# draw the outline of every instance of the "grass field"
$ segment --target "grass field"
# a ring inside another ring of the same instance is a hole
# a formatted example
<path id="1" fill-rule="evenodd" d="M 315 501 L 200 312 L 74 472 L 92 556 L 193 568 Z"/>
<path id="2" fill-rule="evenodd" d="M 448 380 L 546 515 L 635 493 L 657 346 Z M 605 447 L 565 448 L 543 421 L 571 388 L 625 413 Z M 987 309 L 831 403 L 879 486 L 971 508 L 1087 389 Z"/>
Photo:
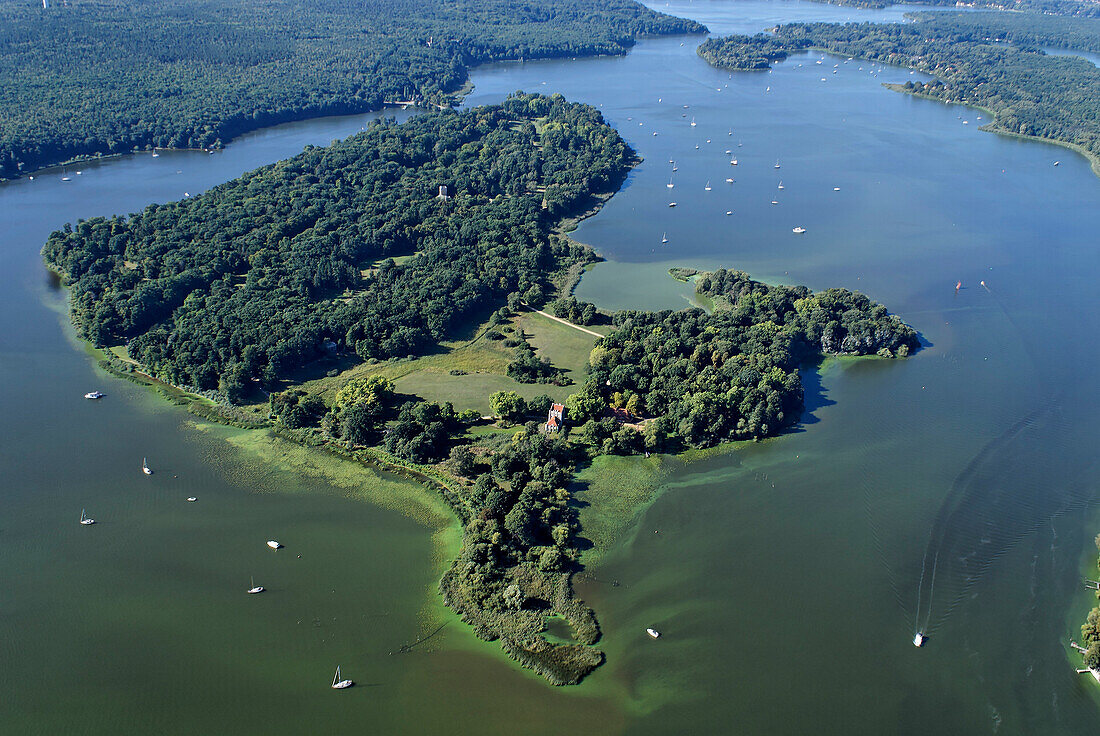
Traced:
<path id="1" fill-rule="evenodd" d="M 597 338 L 533 312 L 525 312 L 511 321 L 517 337 L 521 329 L 539 356 L 548 358 L 552 364 L 565 370 L 574 383 L 568 386 L 545 384 L 521 384 L 506 376 L 514 351 L 501 340 L 492 340 L 485 336 L 490 327 L 487 322 L 472 324 L 459 331 L 454 340 L 443 343 L 438 352 L 417 358 L 355 365 L 335 375 L 303 381 L 300 387 L 331 402 L 336 392 L 351 379 L 361 376 L 380 375 L 393 380 L 399 392 L 438 402 L 450 401 L 458 410 L 473 409 L 482 414 L 489 414 L 489 396 L 496 391 L 513 390 L 528 400 L 543 394 L 562 402 L 569 394 L 577 391 L 585 378 L 585 364 Z M 452 370 L 464 371 L 463 375 L 451 375 Z"/>

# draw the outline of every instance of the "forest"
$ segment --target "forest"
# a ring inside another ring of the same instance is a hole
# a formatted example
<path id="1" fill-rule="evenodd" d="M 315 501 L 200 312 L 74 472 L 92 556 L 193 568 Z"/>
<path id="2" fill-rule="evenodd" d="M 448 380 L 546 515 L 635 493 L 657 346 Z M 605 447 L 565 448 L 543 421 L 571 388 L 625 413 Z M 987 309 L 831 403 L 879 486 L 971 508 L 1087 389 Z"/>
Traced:
<path id="1" fill-rule="evenodd" d="M 796 51 L 811 47 L 919 70 L 935 77 L 930 83 L 908 81 L 897 89 L 953 103 L 964 103 L 986 108 L 996 115 L 989 129 L 1076 144 L 1092 157 L 1100 157 L 1100 69 L 1080 58 L 1046 55 L 1038 46 L 1046 45 L 1090 49 L 1100 48 L 1100 20 L 1023 14 L 930 12 L 913 14 L 916 22 L 900 24 L 853 23 L 849 24 L 812 23 L 779 25 L 767 46 L 773 54 Z M 713 65 L 728 66 L 755 54 L 763 42 L 753 37 L 735 37 L 708 41 L 700 51 Z"/>
<path id="2" fill-rule="evenodd" d="M 625 410 L 632 418 L 650 417 L 641 432 L 608 433 L 615 425 L 594 426 L 583 429 L 608 452 L 621 452 L 706 447 L 732 440 L 759 439 L 776 434 L 799 418 L 803 407 L 803 390 L 798 371 L 801 364 L 828 355 L 874 355 L 903 358 L 920 347 L 916 331 L 862 294 L 839 288 L 813 293 L 805 287 L 771 286 L 752 280 L 744 272 L 722 269 L 698 276 L 696 291 L 715 300 L 716 310 L 710 315 L 700 309 L 656 312 L 626 311 L 614 315 L 615 331 L 597 342 L 590 359 L 590 376 L 582 392 L 570 397 L 569 410 L 573 421 L 599 420 L 608 405 Z"/>
<path id="3" fill-rule="evenodd" d="M 1085 666 L 1090 669 L 1100 671 L 1100 606 L 1094 608 L 1089 612 L 1086 622 L 1081 628 L 1082 644 L 1084 648 L 1083 657 Z M 1100 534 L 1095 539 L 1097 550 L 1100 551 Z M 1096 595 L 1100 598 L 1100 589 Z M 1097 562 L 1100 568 L 1100 557 Z"/>
<path id="4" fill-rule="evenodd" d="M 380 120 L 362 133 L 323 149 L 310 147 L 297 157 L 266 166 L 190 199 L 148 207 L 140 213 L 81 221 L 52 234 L 43 248 L 44 259 L 71 289 L 71 316 L 80 334 L 98 346 L 126 345 L 130 357 L 163 380 L 198 391 L 217 391 L 232 401 L 241 401 L 256 385 L 271 388 L 293 370 L 335 351 L 365 361 L 422 353 L 476 311 L 497 309 L 513 292 L 537 303 L 557 273 L 593 258 L 589 251 L 549 232 L 565 214 L 588 204 L 593 193 L 614 191 L 633 161 L 633 153 L 593 107 L 568 103 L 559 96 L 518 95 L 500 105 L 465 111 L 427 113 L 400 125 Z M 452 196 L 439 198 L 439 186 L 447 186 Z"/>
<path id="5" fill-rule="evenodd" d="M 703 33 L 700 24 L 657 13 L 631 0 L 417 0 L 263 0 L 180 0 L 170 3 L 134 3 L 121 0 L 70 0 L 45 7 L 38 0 L 11 0 L 0 4 L 0 179 L 74 158 L 153 148 L 216 148 L 242 133 L 285 121 L 379 109 L 386 101 L 415 101 L 449 107 L 472 65 L 495 60 L 625 53 L 641 34 Z"/>
<path id="6" fill-rule="evenodd" d="M 767 34 L 761 33 L 752 36 L 744 35 L 735 35 L 717 38 L 709 38 L 697 48 L 697 52 L 701 57 L 713 66 L 724 69 L 750 71 L 770 68 L 772 63 L 785 60 L 790 54 L 807 48 L 810 43 L 789 41 Z"/>

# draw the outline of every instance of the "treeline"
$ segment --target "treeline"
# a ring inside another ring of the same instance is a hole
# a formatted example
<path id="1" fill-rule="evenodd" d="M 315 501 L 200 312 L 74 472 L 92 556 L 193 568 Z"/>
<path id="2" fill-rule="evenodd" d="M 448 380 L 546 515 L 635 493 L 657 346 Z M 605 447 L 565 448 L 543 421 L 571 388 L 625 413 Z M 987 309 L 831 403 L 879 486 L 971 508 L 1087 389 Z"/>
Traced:
<path id="1" fill-rule="evenodd" d="M 568 103 L 559 96 L 519 95 L 498 106 L 425 114 L 400 125 L 385 121 L 328 148 L 308 148 L 298 156 L 254 171 L 190 200 L 149 207 L 129 217 L 94 218 L 51 234 L 42 252 L 45 259 L 71 289 L 71 316 L 80 334 L 99 346 L 126 344 L 131 357 L 168 382 L 201 390 L 217 389 L 236 402 L 258 384 L 271 386 L 290 370 L 337 350 L 367 360 L 419 354 L 476 311 L 501 306 L 509 294 L 540 302 L 557 273 L 593 258 L 587 250 L 550 234 L 550 229 L 565 213 L 587 203 L 591 193 L 612 190 L 631 164 L 633 153 L 593 107 Z M 439 184 L 448 186 L 453 197 L 437 198 Z M 414 255 L 398 265 L 392 256 Z"/>
<path id="2" fill-rule="evenodd" d="M 1044 45 L 1089 49 L 1100 48 L 1100 21 L 1028 14 L 928 12 L 914 15 L 916 22 L 899 24 L 833 24 L 821 23 L 781 25 L 766 43 L 778 54 L 812 47 L 923 71 L 936 78 L 928 84 L 909 81 L 899 89 L 954 103 L 964 103 L 984 107 L 996 114 L 991 129 L 1072 143 L 1095 156 L 1100 156 L 1100 69 L 1081 59 L 1047 55 L 1038 48 Z M 764 40 L 759 37 L 733 37 L 708 41 L 708 62 L 725 67 L 751 57 Z"/>
<path id="3" fill-rule="evenodd" d="M 1094 670 L 1100 670 L 1100 606 L 1092 609 L 1088 615 L 1086 622 L 1081 628 L 1082 642 L 1081 646 L 1085 648 L 1083 655 L 1085 666 Z M 1095 540 L 1098 551 L 1100 551 L 1100 535 Z M 1098 558 L 1098 566 L 1100 566 L 1100 558 Z M 1096 594 L 1100 598 L 1100 590 Z"/>
<path id="4" fill-rule="evenodd" d="M 72 0 L 43 9 L 41 2 L 22 0 L 0 3 L 0 179 L 75 157 L 160 147 L 215 148 L 241 133 L 280 122 L 316 116 L 367 111 L 397 100 L 449 105 L 472 65 L 492 60 L 624 53 L 639 35 L 704 32 L 700 24 L 656 13 L 631 0 L 416 0 L 309 0 L 181 0 L 171 3 L 134 3 L 121 0 Z"/>
<path id="5" fill-rule="evenodd" d="M 760 70 L 769 68 L 773 62 L 785 60 L 790 54 L 808 47 L 809 43 L 805 41 L 786 41 L 773 35 L 761 33 L 753 36 L 743 35 L 735 35 L 719 38 L 711 37 L 698 47 L 697 53 L 710 64 L 719 68 L 734 70 Z"/>
<path id="6" fill-rule="evenodd" d="M 804 287 L 771 286 L 751 280 L 743 272 L 722 270 L 699 277 L 697 291 L 715 300 L 719 307 L 710 315 L 699 309 L 657 312 L 625 311 L 615 315 L 616 330 L 596 343 L 590 358 L 590 377 L 582 391 L 569 398 L 569 416 L 574 423 L 593 420 L 581 430 L 603 450 L 616 452 L 674 448 L 679 446 L 704 447 L 732 440 L 757 439 L 773 435 L 797 420 L 803 407 L 803 390 L 798 371 L 800 363 L 827 354 L 905 356 L 920 346 L 915 331 L 862 294 L 840 288 L 813 293 Z M 623 408 L 631 417 L 649 417 L 640 433 L 599 420 L 609 406 Z"/>
<path id="7" fill-rule="evenodd" d="M 964 0 L 968 4 L 976 7 L 1010 11 L 1027 12 L 1083 18 L 1091 18 L 1100 17 L 1100 5 L 1090 0 Z M 895 0 L 820 0 L 829 4 L 880 9 L 896 4 Z M 958 0 L 906 0 L 904 5 L 915 5 L 955 7 Z"/>

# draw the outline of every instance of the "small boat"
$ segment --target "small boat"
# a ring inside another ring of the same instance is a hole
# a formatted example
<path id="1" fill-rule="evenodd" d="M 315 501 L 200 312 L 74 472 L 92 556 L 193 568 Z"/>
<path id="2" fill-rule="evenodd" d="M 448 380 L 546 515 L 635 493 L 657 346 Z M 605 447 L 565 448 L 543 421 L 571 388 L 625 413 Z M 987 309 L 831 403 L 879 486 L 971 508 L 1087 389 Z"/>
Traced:
<path id="1" fill-rule="evenodd" d="M 664 233 L 661 242 L 664 244 L 669 242 L 669 241 L 667 237 L 667 233 L 668 232 Z"/>
<path id="2" fill-rule="evenodd" d="M 89 392 L 84 395 L 84 398 L 91 400 L 97 400 L 106 395 L 101 392 L 97 390 L 95 391 Z"/>
<path id="3" fill-rule="evenodd" d="M 771 202 L 772 205 L 778 205 L 778 201 L 773 199 Z"/>
<path id="4" fill-rule="evenodd" d="M 959 291 L 961 288 L 961 281 L 962 280 L 958 281 L 957 282 L 955 289 L 957 291 Z"/>
<path id="5" fill-rule="evenodd" d="M 731 159 L 729 163 L 733 166 L 737 166 L 738 164 L 738 159 L 734 158 L 732 159 Z"/>
<path id="6" fill-rule="evenodd" d="M 669 208 L 678 206 L 677 205 L 677 203 L 673 201 L 668 204 Z"/>
<path id="7" fill-rule="evenodd" d="M 272 549 L 278 549 L 282 547 L 281 543 L 275 540 L 269 540 L 266 545 Z"/>
<path id="8" fill-rule="evenodd" d="M 660 638 L 661 635 L 660 632 L 653 628 L 646 628 L 646 632 L 651 638 L 656 639 Z"/>
<path id="9" fill-rule="evenodd" d="M 354 684 L 352 680 L 348 679 L 340 679 L 340 668 L 338 665 L 331 687 L 334 689 L 345 689 L 350 687 Z"/>
<path id="10" fill-rule="evenodd" d="M 840 191 L 840 187 L 835 187 L 834 186 L 833 191 L 836 192 Z"/>
<path id="11" fill-rule="evenodd" d="M 82 509 L 80 521 L 79 523 L 82 525 L 91 525 L 96 523 L 94 519 L 87 517 L 84 509 Z"/>
<path id="12" fill-rule="evenodd" d="M 781 168 L 779 159 L 778 158 L 773 168 L 778 169 L 780 169 Z"/>
<path id="13" fill-rule="evenodd" d="M 806 228 L 799 226 L 798 226 L 794 228 L 793 227 L 792 232 L 796 234 L 802 234 L 806 232 Z"/>
<path id="14" fill-rule="evenodd" d="M 147 464 L 147 459 L 143 458 L 142 470 L 144 474 L 148 475 L 152 475 L 154 471 L 152 471 Z"/>
<path id="15" fill-rule="evenodd" d="M 741 141 L 739 141 L 737 145 L 739 146 L 737 147 L 741 147 L 743 146 L 743 142 Z"/>
<path id="16" fill-rule="evenodd" d="M 918 632 L 913 639 L 913 643 L 915 647 L 922 647 L 924 641 L 924 637 L 922 633 Z"/>
<path id="17" fill-rule="evenodd" d="M 156 158 L 160 156 L 160 155 L 155 148 L 152 152 L 152 158 Z"/>
<path id="18" fill-rule="evenodd" d="M 62 182 L 69 182 L 71 181 L 71 177 L 67 176 L 63 176 L 61 179 Z"/>
<path id="19" fill-rule="evenodd" d="M 729 129 L 727 136 L 732 136 L 732 129 Z"/>
<path id="20" fill-rule="evenodd" d="M 1060 165 L 1060 161 L 1055 161 L 1053 164 L 1053 166 L 1058 166 Z"/>
<path id="21" fill-rule="evenodd" d="M 783 183 L 784 182 L 780 181 L 777 188 L 780 190 L 782 190 L 785 188 Z"/>
<path id="22" fill-rule="evenodd" d="M 726 216 L 730 216 L 734 213 L 731 211 L 726 211 Z"/>
<path id="23" fill-rule="evenodd" d="M 690 124 L 691 127 L 696 127 L 696 124 L 697 126 L 694 116 Z"/>
<path id="24" fill-rule="evenodd" d="M 727 177 L 725 181 L 728 183 L 734 183 L 734 179 L 729 177 Z"/>
<path id="25" fill-rule="evenodd" d="M 704 187 L 705 191 L 711 191 L 712 189 L 709 179 Z"/>
<path id="26" fill-rule="evenodd" d="M 256 594 L 264 592 L 264 587 L 255 585 L 254 577 L 250 577 L 251 587 L 247 591 L 248 594 Z"/>
<path id="27" fill-rule="evenodd" d="M 674 172 L 678 171 L 678 166 L 674 165 L 673 164 L 672 171 Z"/>
<path id="28" fill-rule="evenodd" d="M 674 188 L 674 184 L 672 180 L 672 178 L 670 175 L 670 180 L 666 186 L 666 187 L 670 189 Z"/>
<path id="29" fill-rule="evenodd" d="M 187 497 L 186 501 L 189 502 L 193 502 L 197 501 L 197 498 L 192 496 L 193 497 Z"/>

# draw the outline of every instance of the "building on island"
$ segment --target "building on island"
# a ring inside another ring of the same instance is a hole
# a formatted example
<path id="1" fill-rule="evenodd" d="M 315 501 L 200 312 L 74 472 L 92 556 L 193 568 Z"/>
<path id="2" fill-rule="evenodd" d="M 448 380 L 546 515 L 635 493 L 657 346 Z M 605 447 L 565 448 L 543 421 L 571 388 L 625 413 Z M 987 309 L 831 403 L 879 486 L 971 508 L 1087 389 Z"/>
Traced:
<path id="1" fill-rule="evenodd" d="M 565 408 L 563 404 L 554 403 L 550 407 L 546 424 L 547 432 L 557 432 L 562 429 L 564 421 L 564 412 Z"/>

